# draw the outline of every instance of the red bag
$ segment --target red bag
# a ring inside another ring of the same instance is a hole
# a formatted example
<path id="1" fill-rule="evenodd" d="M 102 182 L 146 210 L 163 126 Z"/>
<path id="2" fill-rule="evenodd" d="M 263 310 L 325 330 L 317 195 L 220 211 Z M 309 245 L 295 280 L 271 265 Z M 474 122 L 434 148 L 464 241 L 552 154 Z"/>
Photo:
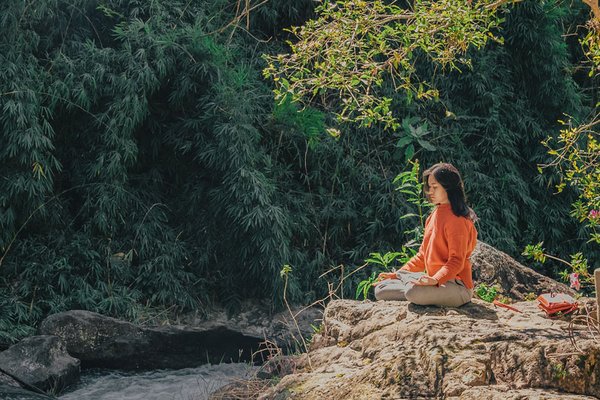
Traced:
<path id="1" fill-rule="evenodd" d="M 539 303 L 538 307 L 546 312 L 547 316 L 551 317 L 556 316 L 557 313 L 562 313 L 562 315 L 570 313 L 578 309 L 579 306 L 577 301 L 570 295 L 561 293 L 557 294 L 551 293 L 542 294 L 536 298 Z"/>

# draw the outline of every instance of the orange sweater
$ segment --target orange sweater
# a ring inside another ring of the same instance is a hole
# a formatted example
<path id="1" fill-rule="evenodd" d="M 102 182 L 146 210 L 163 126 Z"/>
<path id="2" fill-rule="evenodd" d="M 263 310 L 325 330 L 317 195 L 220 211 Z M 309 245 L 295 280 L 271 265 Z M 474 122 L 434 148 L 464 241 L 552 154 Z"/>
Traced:
<path id="1" fill-rule="evenodd" d="M 465 217 L 456 216 L 452 211 L 450 204 L 439 204 L 430 215 L 426 221 L 423 241 L 417 254 L 400 269 L 415 272 L 425 271 L 430 276 L 436 279 L 441 285 L 450 280 L 457 278 L 462 280 L 467 288 L 473 288 L 472 273 L 472 267 L 469 258 L 475 246 L 477 238 L 477 231 L 472 221 Z"/>

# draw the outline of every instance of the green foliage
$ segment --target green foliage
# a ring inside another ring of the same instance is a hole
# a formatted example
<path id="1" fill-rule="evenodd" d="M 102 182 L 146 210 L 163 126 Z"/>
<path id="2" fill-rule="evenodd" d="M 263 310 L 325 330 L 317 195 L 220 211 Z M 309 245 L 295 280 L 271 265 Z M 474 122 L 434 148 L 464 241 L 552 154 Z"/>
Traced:
<path id="1" fill-rule="evenodd" d="M 300 111 L 298 104 L 292 102 L 289 96 L 276 105 L 273 113 L 274 121 L 278 123 L 283 123 L 289 125 L 303 134 L 306 138 L 309 148 L 313 149 L 317 146 L 326 130 L 324 113 L 312 108 L 305 108 Z"/>
<path id="2" fill-rule="evenodd" d="M 315 99 L 334 96 L 340 99 L 334 110 L 339 119 L 358 122 L 363 126 L 369 127 L 378 122 L 394 130 L 400 126 L 394 111 L 393 97 L 378 92 L 386 78 L 393 80 L 395 89 L 406 92 L 405 99 L 410 102 L 412 97 L 429 99 L 437 97 L 438 93 L 427 81 L 419 78 L 414 65 L 419 56 L 425 54 L 435 65 L 454 70 L 471 63 L 465 55 L 469 47 L 483 48 L 490 39 L 496 39 L 492 32 L 502 20 L 496 14 L 496 8 L 504 2 L 482 1 L 474 3 L 457 0 L 432 1 L 416 0 L 405 5 L 383 1 L 342 0 L 324 2 L 316 8 L 317 18 L 309 20 L 302 27 L 292 27 L 289 31 L 298 39 L 295 43 L 289 42 L 291 53 L 265 57 L 269 65 L 264 70 L 265 77 L 274 79 L 276 97 L 281 100 L 291 95 L 294 100 L 310 103 Z"/>
<path id="3" fill-rule="evenodd" d="M 287 265 L 284 265 L 280 272 L 281 279 L 282 278 L 287 278 L 292 271 L 292 270 L 291 266 L 286 264 Z"/>
<path id="4" fill-rule="evenodd" d="M 132 319 L 144 319 L 159 311 L 179 312 L 209 304 L 217 293 L 239 305 L 239 286 L 249 275 L 267 284 L 249 287 L 257 294 L 274 293 L 276 262 L 269 252 L 286 251 L 284 243 L 290 235 L 280 207 L 273 203 L 273 184 L 260 168 L 268 169 L 268 161 L 260 147 L 257 119 L 269 114 L 268 107 L 249 94 L 261 89 L 257 79 L 260 68 L 233 62 L 231 51 L 209 34 L 232 17 L 218 0 L 211 5 L 225 10 L 220 16 L 204 5 L 179 2 L 125 3 L 117 1 L 104 2 L 47 0 L 33 7 L 20 3 L 2 4 L 2 72 L 0 136 L 5 144 L 0 151 L 2 174 L 0 206 L 0 277 L 5 283 L 0 302 L 27 305 L 2 314 L 3 339 L 14 341 L 46 314 L 72 308 L 83 308 Z M 236 257 L 228 256 L 233 246 L 249 243 Z M 247 269 L 233 267 L 243 262 Z M 227 290 L 216 289 L 226 283 Z"/>
<path id="5" fill-rule="evenodd" d="M 552 370 L 552 375 L 553 379 L 557 380 L 561 380 L 566 378 L 570 375 L 569 374 L 567 370 L 563 364 L 558 362 L 555 362 L 551 364 Z"/>
<path id="6" fill-rule="evenodd" d="M 415 127 L 413 124 L 419 123 L 419 119 L 416 117 L 412 117 L 403 119 L 401 124 L 402 130 L 402 134 L 396 144 L 397 148 L 400 150 L 404 149 L 404 153 L 405 161 L 408 162 L 412 159 L 415 154 L 415 145 L 419 146 L 423 149 L 429 151 L 436 151 L 436 147 L 429 142 L 426 138 L 431 132 L 428 129 L 427 121 L 420 125 Z"/>
<path id="7" fill-rule="evenodd" d="M 577 290 L 582 289 L 584 293 L 592 295 L 595 293 L 595 280 L 592 269 L 590 268 L 587 257 L 586 259 L 581 251 L 571 255 L 571 261 L 569 262 L 557 257 L 545 253 L 545 249 L 541 247 L 544 243 L 540 242 L 535 245 L 530 244 L 526 246 L 522 254 L 543 264 L 548 259 L 552 259 L 568 266 L 569 268 L 559 272 L 560 278 L 566 282 L 570 282 L 572 276 L 575 282 L 571 285 Z"/>
<path id="8" fill-rule="evenodd" d="M 525 301 L 535 301 L 537 299 L 538 295 L 536 293 L 530 292 L 526 294 L 524 298 Z"/>
<path id="9" fill-rule="evenodd" d="M 403 265 L 417 252 L 402 245 L 401 252 L 388 252 L 384 254 L 378 253 L 370 253 L 369 258 L 365 259 L 365 265 L 373 267 L 373 266 L 380 267 L 385 271 L 389 271 L 391 264 L 398 264 Z M 377 276 L 380 271 L 373 271 L 371 275 L 365 280 L 359 282 L 356 290 L 355 297 L 357 300 L 362 293 L 363 299 L 366 300 L 373 283 L 377 281 Z"/>
<path id="10" fill-rule="evenodd" d="M 417 117 L 428 123 L 429 143 L 437 149 L 435 153 L 424 152 L 420 158 L 424 165 L 442 160 L 455 163 L 463 172 L 469 197 L 481 219 L 478 228 L 481 239 L 513 254 L 521 247 L 516 244 L 542 240 L 554 248 L 566 251 L 573 246 L 561 238 L 573 237 L 580 241 L 585 234 L 593 240 L 599 235 L 564 218 L 578 194 L 569 190 L 561 196 L 552 196 L 548 189 L 562 179 L 557 170 L 545 171 L 543 177 L 535 173 L 534 166 L 551 162 L 541 141 L 548 136 L 558 137 L 561 129 L 556 122 L 565 114 L 581 118 L 589 109 L 576 82 L 586 85 L 574 71 L 572 60 L 582 59 L 581 51 L 564 39 L 563 32 L 586 22 L 581 3 L 569 6 L 554 2 L 523 1 L 511 6 L 500 29 L 492 28 L 493 35 L 502 37 L 504 46 L 489 42 L 481 52 L 468 52 L 471 69 L 463 69 L 461 75 L 453 72 L 442 76 L 435 64 L 418 57 L 412 65 L 419 78 L 430 82 L 439 91 L 440 101 L 418 104 L 408 102 L 412 97 L 410 89 L 400 93 L 394 93 L 399 84 L 375 75 L 373 79 L 381 81 L 365 92 L 360 85 L 351 88 L 380 98 L 380 102 L 398 104 L 394 109 L 402 119 Z M 361 18 L 370 19 L 374 27 L 378 20 L 367 13 L 356 16 L 356 24 L 345 20 L 362 5 L 353 3 L 352 7 L 341 7 L 324 12 L 331 18 L 317 20 L 314 24 L 327 23 L 328 29 L 318 33 L 339 47 L 341 54 L 332 55 L 338 61 L 344 57 L 344 46 L 362 46 L 360 40 L 334 41 L 330 38 L 338 34 L 343 38 L 345 30 L 360 25 Z M 310 57 L 326 54 L 331 48 L 326 46 L 310 48 L 294 53 L 320 36 L 302 35 L 315 27 L 309 23 L 296 31 L 298 38 L 289 56 L 269 58 L 274 63 L 266 73 L 288 72 L 288 89 L 292 91 L 295 62 L 311 61 Z M 306 64 L 307 70 L 298 70 L 299 93 L 310 78 L 321 79 L 321 73 L 331 77 L 347 68 L 347 73 L 356 75 L 353 63 L 329 63 L 325 60 L 315 59 L 315 65 Z M 345 97 L 340 88 L 337 95 L 321 96 L 306 92 L 305 100 L 314 103 L 327 98 L 326 106 L 338 111 L 347 105 L 334 102 L 336 97 Z M 399 142 L 406 156 L 427 147 L 417 143 L 403 132 Z M 585 253 L 591 260 L 600 257 L 597 249 L 583 243 Z M 545 273 L 557 274 L 556 265 L 550 263 Z M 281 77 L 277 84 L 283 94 L 287 89 L 278 83 L 285 82 Z M 369 108 L 369 101 L 356 101 L 362 106 Z M 379 120 L 386 124 L 390 115 L 383 115 Z M 391 75 L 402 77 L 402 71 L 392 71 Z M 337 82 L 353 82 L 349 77 Z M 344 27 L 337 28 L 336 24 L 345 22 Z M 377 13 L 376 5 L 371 5 L 373 12 Z M 390 12 L 380 15 L 394 15 Z"/>
<path id="11" fill-rule="evenodd" d="M 377 265 L 382 267 L 387 270 L 391 263 L 392 263 L 397 259 L 406 254 L 399 252 L 388 252 L 382 255 L 379 253 L 370 253 L 369 258 L 365 259 L 365 262 L 369 265 Z"/>
<path id="12" fill-rule="evenodd" d="M 543 263 L 546 261 L 546 256 L 544 253 L 544 249 L 542 248 L 543 242 L 540 242 L 534 245 L 530 244 L 526 246 L 522 254 L 523 255 L 527 257 L 532 258 L 536 261 Z"/>
<path id="13" fill-rule="evenodd" d="M 396 190 L 404 194 L 407 201 L 416 207 L 416 212 L 404 214 L 399 218 L 403 219 L 413 217 L 418 217 L 420 224 L 411 230 L 404 231 L 405 234 L 412 234 L 414 239 L 407 245 L 417 245 L 422 241 L 426 216 L 425 211 L 433 208 L 433 204 L 429 203 L 423 195 L 423 183 L 420 178 L 420 165 L 418 160 L 409 161 L 412 168 L 397 175 L 393 182 L 397 185 Z"/>
<path id="14" fill-rule="evenodd" d="M 589 242 L 600 244 L 600 196 L 600 162 L 597 155 L 600 154 L 599 133 L 595 131 L 595 127 L 600 121 L 596 119 L 592 122 L 576 126 L 572 120 L 567 123 L 560 121 L 564 126 L 557 138 L 550 137 L 542 142 L 549 149 L 548 153 L 555 157 L 553 161 L 542 166 L 546 168 L 551 166 L 558 168 L 561 174 L 561 181 L 555 185 L 558 193 L 562 192 L 567 184 L 575 188 L 580 196 L 573 203 L 570 215 L 588 228 L 590 238 Z"/>
<path id="15" fill-rule="evenodd" d="M 374 125 L 368 129 L 334 123 L 330 112 L 340 105 L 335 95 L 304 109 L 289 101 L 273 105 L 271 85 L 260 77 L 266 65 L 260 55 L 286 53 L 284 26 L 300 25 L 313 13 L 314 1 L 286 0 L 265 3 L 244 16 L 230 0 L 190 1 L 40 0 L 32 7 L 27 2 L 3 2 L 0 6 L 0 108 L 0 176 L 0 346 L 32 333 L 44 315 L 72 308 L 82 308 L 139 321 L 222 303 L 233 313 L 246 298 L 268 299 L 274 307 L 281 307 L 284 283 L 290 303 L 309 303 L 328 294 L 327 282 L 320 276 L 334 265 L 353 266 L 376 249 L 401 249 L 409 259 L 416 247 L 427 210 L 421 191 L 418 170 L 406 160 L 418 158 L 423 167 L 442 160 L 455 163 L 463 173 L 470 201 L 481 218 L 478 228 L 481 239 L 513 254 L 526 243 L 541 241 L 562 254 L 582 252 L 593 266 L 595 255 L 582 244 L 590 236 L 564 217 L 576 195 L 568 187 L 559 198 L 548 191 L 559 179 L 552 172 L 539 175 L 532 166 L 549 160 L 540 139 L 559 130 L 554 121 L 565 112 L 575 116 L 587 113 L 582 92 L 570 76 L 572 54 L 562 36 L 561 25 L 576 26 L 580 21 L 560 4 L 526 1 L 512 8 L 503 26 L 504 47 L 490 43 L 480 52 L 467 54 L 473 68 L 441 76 L 438 62 L 414 53 L 414 71 L 440 91 L 439 102 L 422 103 L 396 89 L 394 82 L 384 78 L 374 90 L 392 100 L 391 107 L 400 124 L 393 135 Z M 348 294 L 373 272 L 364 270 L 343 281 Z M 294 265 L 294 273 L 281 280 L 281 265 Z M 394 181 L 399 171 L 412 170 Z"/>
<path id="16" fill-rule="evenodd" d="M 502 27 L 503 45 L 493 45 L 471 56 L 473 70 L 437 78 L 436 85 L 442 94 L 443 104 L 428 104 L 428 113 L 434 122 L 428 126 L 436 139 L 431 142 L 440 149 L 435 158 L 424 152 L 420 161 L 425 165 L 442 160 L 454 163 L 462 171 L 468 198 L 481 220 L 476 225 L 479 232 L 479 238 L 514 256 L 528 243 L 541 241 L 558 252 L 567 252 L 574 247 L 565 238 L 576 238 L 590 258 L 597 258 L 600 254 L 580 241 L 585 232 L 576 222 L 566 217 L 577 194 L 569 190 L 559 196 L 552 195 L 552 186 L 560 180 L 559 173 L 547 169 L 542 176 L 535 170 L 535 166 L 551 160 L 541 142 L 548 134 L 557 135 L 561 126 L 555 122 L 564 114 L 581 115 L 586 109 L 584 99 L 568 71 L 572 68 L 567 46 L 562 35 L 563 25 L 577 24 L 577 12 L 551 3 L 524 1 L 511 8 Z M 551 275 L 557 274 L 556 264 L 550 262 L 542 272 Z"/>
<path id="17" fill-rule="evenodd" d="M 368 296 L 370 290 L 372 286 L 377 280 L 377 272 L 374 271 L 367 279 L 360 282 L 359 283 L 357 287 L 355 295 L 355 299 L 358 299 L 362 293 L 363 299 L 364 300 L 366 300 Z"/>
<path id="18" fill-rule="evenodd" d="M 388 252 L 383 254 L 376 252 L 369 254 L 369 258 L 365 259 L 366 266 L 376 266 L 381 267 L 384 271 L 388 271 L 390 266 L 397 261 L 402 265 L 409 261 L 416 251 L 409 246 L 418 246 L 422 240 L 424 230 L 425 210 L 434 206 L 427 202 L 422 194 L 423 190 L 423 184 L 419 178 L 419 161 L 409 162 L 412 168 L 397 175 L 393 182 L 397 186 L 395 190 L 404 194 L 408 202 L 412 204 L 418 214 L 411 212 L 406 213 L 399 218 L 402 220 L 411 217 L 419 217 L 421 224 L 414 229 L 404 231 L 404 234 L 413 234 L 415 239 L 411 239 L 406 245 L 403 245 L 400 252 Z M 377 280 L 378 271 L 373 271 L 371 275 L 366 279 L 359 282 L 356 289 L 355 297 L 357 300 L 362 293 L 363 299 L 366 300 L 370 289 Z"/>
<path id="19" fill-rule="evenodd" d="M 481 299 L 485 301 L 490 303 L 494 301 L 498 295 L 499 288 L 497 285 L 491 286 L 485 285 L 487 284 L 479 283 L 475 289 L 475 294 Z"/>

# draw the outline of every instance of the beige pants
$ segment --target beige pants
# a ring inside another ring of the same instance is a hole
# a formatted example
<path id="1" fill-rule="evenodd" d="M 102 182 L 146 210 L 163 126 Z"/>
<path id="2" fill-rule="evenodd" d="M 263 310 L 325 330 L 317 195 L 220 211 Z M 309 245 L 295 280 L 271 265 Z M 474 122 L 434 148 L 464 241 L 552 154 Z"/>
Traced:
<path id="1" fill-rule="evenodd" d="M 407 300 L 414 304 L 423 305 L 433 305 L 451 307 L 459 307 L 467 303 L 471 300 L 474 291 L 465 287 L 462 281 L 458 280 L 451 280 L 440 286 L 415 286 L 412 282 L 425 274 L 422 272 L 411 272 L 400 270 L 396 272 L 398 279 L 394 279 L 384 280 L 375 287 L 375 296 L 377 300 Z"/>

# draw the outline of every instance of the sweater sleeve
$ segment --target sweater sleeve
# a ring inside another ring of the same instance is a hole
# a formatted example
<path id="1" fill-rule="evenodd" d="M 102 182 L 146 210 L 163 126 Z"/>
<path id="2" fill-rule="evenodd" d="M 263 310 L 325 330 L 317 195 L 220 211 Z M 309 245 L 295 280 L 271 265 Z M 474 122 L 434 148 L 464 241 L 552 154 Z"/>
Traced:
<path id="1" fill-rule="evenodd" d="M 454 278 L 464 269 L 466 259 L 468 243 L 468 234 L 467 225 L 460 223 L 449 223 L 444 226 L 444 233 L 447 239 L 449 255 L 447 261 L 433 277 L 441 285 Z"/>
<path id="2" fill-rule="evenodd" d="M 403 270 L 413 272 L 420 272 L 425 271 L 425 256 L 424 243 L 422 242 L 418 252 L 400 269 Z M 425 231 L 427 231 L 429 227 L 429 223 L 432 215 L 431 213 L 426 220 L 425 227 Z"/>

